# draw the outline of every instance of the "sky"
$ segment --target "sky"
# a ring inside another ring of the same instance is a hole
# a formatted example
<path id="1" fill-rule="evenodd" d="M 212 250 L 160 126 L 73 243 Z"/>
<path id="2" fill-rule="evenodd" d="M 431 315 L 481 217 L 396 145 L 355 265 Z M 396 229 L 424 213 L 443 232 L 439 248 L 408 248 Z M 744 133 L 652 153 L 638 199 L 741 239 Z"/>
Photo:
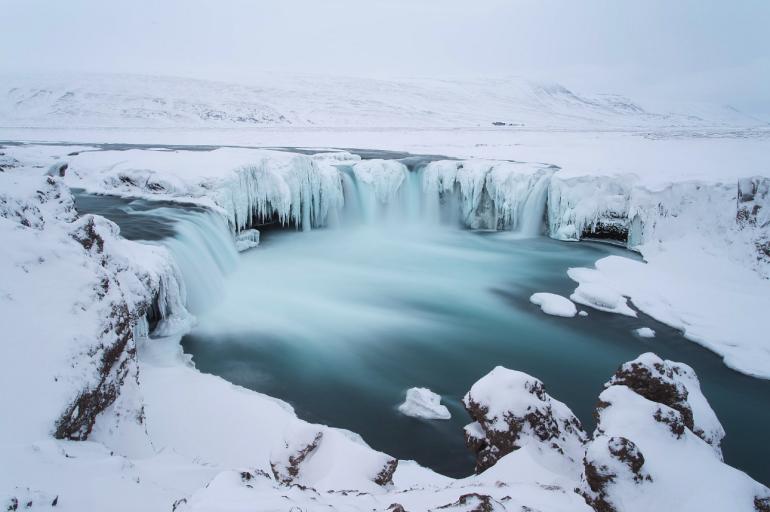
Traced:
<path id="1" fill-rule="evenodd" d="M 537 80 L 559 82 L 582 92 L 615 92 L 648 99 L 710 101 L 730 104 L 749 112 L 770 113 L 770 1 L 762 0 L 359 0 L 110 0 L 0 0 L 0 72 L 122 72 L 181 76 L 249 82 L 276 73 L 302 73 L 384 77 L 482 77 L 521 76 Z"/>

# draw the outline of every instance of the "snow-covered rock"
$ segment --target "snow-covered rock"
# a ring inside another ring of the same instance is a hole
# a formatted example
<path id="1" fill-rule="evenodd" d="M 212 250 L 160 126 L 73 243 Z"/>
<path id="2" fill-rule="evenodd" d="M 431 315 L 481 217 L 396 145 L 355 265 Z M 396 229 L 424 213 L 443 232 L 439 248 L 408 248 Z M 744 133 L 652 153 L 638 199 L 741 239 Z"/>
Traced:
<path id="1" fill-rule="evenodd" d="M 568 299 L 559 295 L 545 292 L 534 293 L 530 298 L 530 302 L 539 306 L 543 312 L 550 315 L 566 317 L 574 317 L 577 313 L 577 309 L 574 303 Z"/>
<path id="2" fill-rule="evenodd" d="M 405 401 L 398 406 L 398 410 L 404 415 L 416 418 L 427 419 L 450 419 L 451 415 L 447 407 L 441 404 L 441 396 L 433 392 L 427 388 L 421 388 L 415 387 L 407 390 Z"/>
<path id="3" fill-rule="evenodd" d="M 476 472 L 480 473 L 491 467 L 503 457 L 512 452 L 526 446 L 533 449 L 544 460 L 546 465 L 568 471 L 581 460 L 583 444 L 586 436 L 579 421 L 565 404 L 554 399 L 547 394 L 542 382 L 524 373 L 498 366 L 473 385 L 462 401 L 474 422 L 465 427 L 466 444 L 477 454 Z"/>
<path id="4" fill-rule="evenodd" d="M 686 427 L 714 447 L 715 451 L 721 456 L 720 443 L 725 434 L 724 430 L 702 392 L 698 379 L 693 369 L 686 364 L 663 360 L 653 353 L 644 353 L 634 360 L 623 364 L 616 372 L 606 386 L 623 385 L 651 401 L 663 404 L 676 410 L 681 414 Z"/>
<path id="5" fill-rule="evenodd" d="M 631 512 L 664 509 L 676 502 L 678 510 L 739 510 L 749 512 L 762 509 L 759 505 L 770 496 L 770 490 L 750 478 L 744 473 L 724 464 L 714 447 L 701 439 L 685 425 L 687 421 L 680 411 L 643 397 L 624 385 L 611 385 L 600 394 L 597 410 L 597 428 L 586 449 L 582 488 L 586 501 L 598 512 L 627 511 Z"/>
<path id="6" fill-rule="evenodd" d="M 16 433 L 6 432 L 7 436 L 23 439 L 49 433 L 64 439 L 86 439 L 92 431 L 97 415 L 117 401 L 123 386 L 136 387 L 136 329 L 140 329 L 144 315 L 157 296 L 157 307 L 163 315 L 184 314 L 183 291 L 178 280 L 178 272 L 164 249 L 133 243 L 119 238 L 117 226 L 103 218 L 91 216 L 76 218 L 71 194 L 58 177 L 46 176 L 21 168 L 0 174 L 0 231 L 3 271 L 2 295 L 4 304 L 0 309 L 0 323 L 3 327 L 2 359 L 16 362 L 2 374 L 6 389 L 17 388 L 16 392 L 3 394 L 0 404 L 6 410 L 20 410 L 33 401 L 38 404 L 31 413 L 14 421 Z M 133 413 L 125 414 L 141 421 L 141 404 L 126 402 L 125 407 L 136 407 Z M 40 368 L 45 377 L 29 370 L 30 366 Z M 43 314 L 46 321 L 34 321 Z"/>

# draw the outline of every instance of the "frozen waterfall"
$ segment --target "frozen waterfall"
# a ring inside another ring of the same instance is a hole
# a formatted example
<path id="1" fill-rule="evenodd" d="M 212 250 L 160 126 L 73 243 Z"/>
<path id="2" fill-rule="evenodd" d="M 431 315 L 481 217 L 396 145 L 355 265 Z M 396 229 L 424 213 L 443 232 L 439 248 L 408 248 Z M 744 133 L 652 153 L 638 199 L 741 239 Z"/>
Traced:
<path id="1" fill-rule="evenodd" d="M 212 199 L 225 215 L 232 229 L 236 232 L 268 225 L 289 226 L 304 230 L 326 227 L 342 227 L 354 225 L 382 226 L 429 225 L 444 224 L 476 229 L 517 231 L 530 236 L 543 233 L 548 179 L 556 169 L 546 165 L 484 160 L 420 160 L 364 159 L 350 153 L 307 155 L 271 152 L 251 163 L 237 167 L 216 182 L 189 186 L 191 195 L 203 195 Z M 137 177 L 133 181 L 140 183 L 147 180 Z"/>

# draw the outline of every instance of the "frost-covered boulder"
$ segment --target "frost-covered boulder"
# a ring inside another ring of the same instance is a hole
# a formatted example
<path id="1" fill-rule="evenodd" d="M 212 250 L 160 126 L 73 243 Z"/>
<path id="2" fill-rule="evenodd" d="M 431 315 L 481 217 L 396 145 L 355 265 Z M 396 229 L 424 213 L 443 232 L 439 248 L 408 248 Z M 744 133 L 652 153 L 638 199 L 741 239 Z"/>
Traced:
<path id="1" fill-rule="evenodd" d="M 662 360 L 653 354 L 644 354 L 635 360 L 621 366 L 599 397 L 596 413 L 597 427 L 585 451 L 584 466 L 579 490 L 591 507 L 598 512 L 642 511 L 667 509 L 676 504 L 677 510 L 739 510 L 749 512 L 770 495 L 770 490 L 739 471 L 723 463 L 718 446 L 724 432 L 700 391 L 694 371 L 685 365 Z"/>
<path id="2" fill-rule="evenodd" d="M 663 404 L 679 412 L 686 427 L 712 446 L 721 455 L 720 444 L 725 434 L 724 430 L 716 415 L 701 391 L 699 381 L 693 369 L 685 364 L 662 359 L 653 353 L 644 353 L 634 360 L 623 364 L 612 377 L 605 386 L 623 385 L 651 401 Z"/>
<path id="3" fill-rule="evenodd" d="M 415 387 L 407 390 L 405 400 L 398 408 L 401 413 L 407 416 L 424 419 L 450 419 L 451 415 L 447 407 L 441 404 L 441 396 L 433 392 L 427 388 L 421 388 Z"/>
<path id="4" fill-rule="evenodd" d="M 584 481 L 590 491 L 585 493 L 586 501 L 598 512 L 609 511 L 614 509 L 609 497 L 610 485 L 619 482 L 624 482 L 628 485 L 639 485 L 652 481 L 651 477 L 644 469 L 645 458 L 633 442 L 623 437 L 609 437 L 601 435 L 595 438 L 588 444 L 584 461 Z"/>
<path id="5" fill-rule="evenodd" d="M 576 465 L 582 458 L 583 446 L 586 436 L 579 421 L 566 405 L 554 399 L 546 393 L 542 382 L 524 373 L 499 366 L 473 385 L 462 401 L 474 422 L 465 427 L 466 444 L 477 454 L 476 472 L 480 473 L 494 465 L 499 459 L 525 445 L 547 458 L 551 458 L 555 454 L 562 465 Z"/>
<path id="6" fill-rule="evenodd" d="M 575 304 L 570 300 L 557 294 L 541 292 L 533 294 L 530 298 L 530 302 L 539 306 L 544 313 L 551 315 L 565 317 L 573 317 L 578 313 Z"/>

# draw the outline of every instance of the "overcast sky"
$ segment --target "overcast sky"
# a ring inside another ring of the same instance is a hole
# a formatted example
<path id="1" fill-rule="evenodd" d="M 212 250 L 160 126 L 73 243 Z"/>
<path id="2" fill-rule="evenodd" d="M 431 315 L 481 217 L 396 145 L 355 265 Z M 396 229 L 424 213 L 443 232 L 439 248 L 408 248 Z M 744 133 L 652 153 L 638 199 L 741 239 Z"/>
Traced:
<path id="1" fill-rule="evenodd" d="M 770 112 L 770 0 L 583 0 L 263 0 L 219 0 L 129 0 L 0 0 L 0 71 L 113 71 L 245 80 L 278 71 L 377 76 L 527 76 L 538 80 L 557 81 L 584 92 L 618 92 L 645 98 L 711 100 L 765 113 Z"/>

